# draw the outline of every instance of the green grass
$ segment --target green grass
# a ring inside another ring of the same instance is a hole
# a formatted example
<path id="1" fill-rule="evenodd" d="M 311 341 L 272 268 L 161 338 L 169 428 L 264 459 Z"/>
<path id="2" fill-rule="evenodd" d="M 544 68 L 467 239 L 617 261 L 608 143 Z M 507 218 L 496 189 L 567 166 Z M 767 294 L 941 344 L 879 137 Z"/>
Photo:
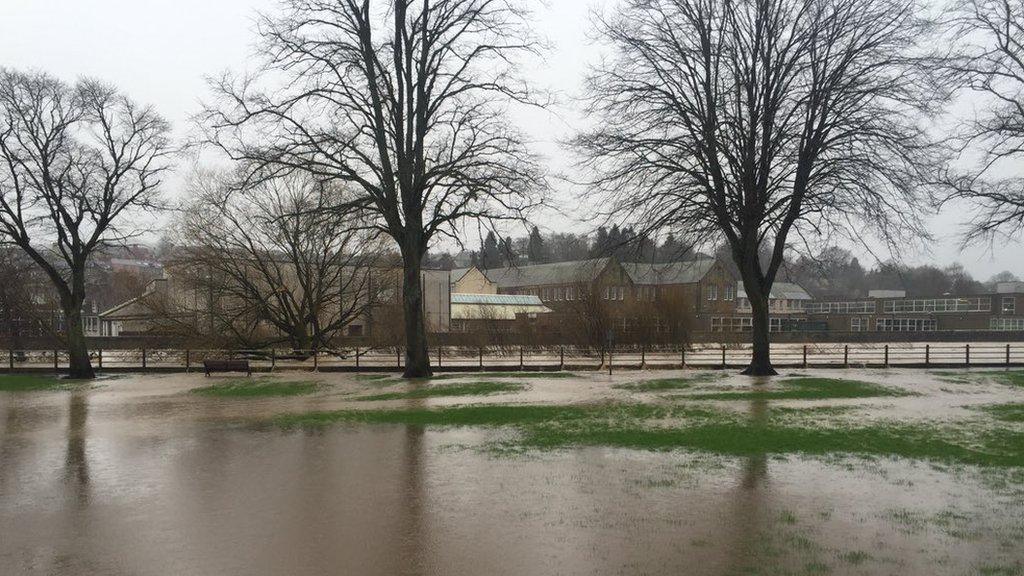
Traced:
<path id="1" fill-rule="evenodd" d="M 321 384 L 311 381 L 280 381 L 268 378 L 241 378 L 229 380 L 208 386 L 192 389 L 191 392 L 200 395 L 212 397 L 237 397 L 241 398 L 264 397 L 280 397 L 312 394 L 321 388 Z"/>
<path id="2" fill-rule="evenodd" d="M 0 391 L 12 392 L 35 391 L 51 391 L 70 390 L 89 385 L 90 381 L 61 379 L 53 376 L 47 376 L 15 374 L 0 375 Z"/>
<path id="3" fill-rule="evenodd" d="M 495 382 L 475 382 L 471 383 L 431 386 L 404 391 L 377 394 L 355 398 L 358 401 L 377 401 L 407 399 L 420 399 L 434 397 L 474 396 L 479 396 L 513 392 L 524 390 L 525 386 L 518 384 Z"/>
<path id="4" fill-rule="evenodd" d="M 941 379 L 948 382 L 964 384 L 981 382 L 986 380 L 990 380 L 999 384 L 1018 387 L 1024 387 L 1024 371 L 1011 371 L 988 370 L 984 371 L 957 372 L 953 371 L 937 371 L 932 373 L 941 377 Z"/>
<path id="5" fill-rule="evenodd" d="M 770 420 L 750 421 L 736 415 L 690 407 L 636 404 L 604 404 L 585 406 L 538 406 L 510 405 L 468 406 L 437 409 L 342 411 L 280 416 L 273 422 L 282 427 L 313 427 L 341 423 L 408 424 L 428 426 L 513 426 L 521 432 L 514 444 L 524 447 L 541 449 L 586 446 L 604 446 L 652 450 L 685 449 L 735 456 L 754 457 L 783 454 L 823 455 L 830 454 L 897 457 L 990 466 L 1024 467 L 1024 433 L 1002 429 L 992 429 L 970 434 L 929 424 L 879 423 L 841 428 L 811 427 L 778 423 Z"/>
<path id="6" fill-rule="evenodd" d="M 803 377 L 805 378 L 787 378 L 779 381 L 779 387 L 737 391 L 729 391 L 693 394 L 679 397 L 681 399 L 715 400 L 808 400 L 906 396 L 910 393 L 876 384 L 853 380 Z"/>
<path id="7" fill-rule="evenodd" d="M 536 378 L 555 379 L 576 377 L 575 373 L 560 371 L 529 371 L 515 372 L 505 371 L 503 372 L 483 372 L 449 373 L 432 376 L 429 380 L 445 380 L 469 378 Z"/>
<path id="8" fill-rule="evenodd" d="M 999 404 L 980 407 L 980 409 L 990 414 L 998 420 L 1006 422 L 1024 422 L 1024 403 L 1009 403 L 1005 404 Z"/>
<path id="9" fill-rule="evenodd" d="M 713 381 L 724 377 L 719 373 L 702 373 L 689 377 L 656 379 L 646 380 L 631 383 L 619 384 L 611 386 L 616 389 L 628 390 L 634 392 L 655 392 L 673 390 L 689 389 L 695 384 Z"/>
<path id="10" fill-rule="evenodd" d="M 357 374 L 352 377 L 358 381 L 377 381 L 389 379 L 392 376 L 389 374 Z"/>

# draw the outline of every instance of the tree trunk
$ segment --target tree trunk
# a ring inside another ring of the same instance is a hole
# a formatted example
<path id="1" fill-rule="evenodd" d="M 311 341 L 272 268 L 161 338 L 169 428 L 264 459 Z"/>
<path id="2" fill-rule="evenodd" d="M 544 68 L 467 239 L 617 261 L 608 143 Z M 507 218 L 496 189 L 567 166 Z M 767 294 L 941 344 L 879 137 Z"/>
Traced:
<path id="1" fill-rule="evenodd" d="M 91 379 L 95 377 L 95 373 L 91 364 L 81 313 L 81 303 L 73 304 L 64 307 L 64 311 L 66 322 L 65 328 L 69 358 L 69 377 L 73 379 Z"/>
<path id="2" fill-rule="evenodd" d="M 751 363 L 742 373 L 746 375 L 759 376 L 777 375 L 777 373 L 772 366 L 770 358 L 769 309 L 769 290 L 764 289 L 752 274 L 745 274 L 743 278 L 744 288 L 752 308 L 752 344 L 753 348 Z"/>
<path id="3" fill-rule="evenodd" d="M 403 254 L 403 310 L 404 316 L 406 345 L 404 378 L 426 378 L 432 375 L 427 345 L 427 339 L 423 308 L 424 304 L 421 276 L 422 257 L 418 250 L 409 250 L 407 254 Z"/>

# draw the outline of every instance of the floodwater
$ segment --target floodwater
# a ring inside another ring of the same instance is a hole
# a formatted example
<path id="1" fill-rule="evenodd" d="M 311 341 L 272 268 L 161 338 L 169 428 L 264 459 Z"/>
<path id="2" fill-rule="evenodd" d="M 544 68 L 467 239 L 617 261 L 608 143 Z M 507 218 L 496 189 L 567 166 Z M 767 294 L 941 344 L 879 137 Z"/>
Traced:
<path id="1" fill-rule="evenodd" d="M 991 470 L 888 459 L 772 457 L 734 458 L 679 451 L 663 452 L 594 448 L 504 454 L 481 448 L 505 432 L 392 425 L 344 425 L 314 430 L 284 430 L 250 424 L 253 417 L 350 405 L 348 394 L 367 385 L 340 375 L 324 375 L 337 386 L 313 397 L 278 399 L 208 398 L 186 393 L 205 381 L 195 376 L 128 377 L 105 381 L 94 389 L 71 392 L 0 393 L 0 574 L 102 575 L 338 575 L 871 574 L 1020 574 L 1024 567 L 1024 481 L 1020 470 Z M 858 400 L 877 412 L 904 411 L 908 417 L 955 413 L 962 405 L 1005 397 L 1008 392 L 976 386 L 969 391 L 923 378 L 919 372 L 888 371 L 883 381 L 920 385 L 925 397 Z M 611 383 L 640 378 L 637 373 L 534 381 L 515 401 L 563 402 L 613 398 Z M 396 406 L 498 401 L 492 398 L 393 402 Z M 733 403 L 754 418 L 763 416 L 765 401 Z"/>

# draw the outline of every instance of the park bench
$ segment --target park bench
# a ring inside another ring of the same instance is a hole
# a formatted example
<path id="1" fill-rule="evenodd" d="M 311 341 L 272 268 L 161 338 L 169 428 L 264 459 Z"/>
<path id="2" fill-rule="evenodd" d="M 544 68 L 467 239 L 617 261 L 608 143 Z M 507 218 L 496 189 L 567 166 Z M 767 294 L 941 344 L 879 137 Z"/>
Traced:
<path id="1" fill-rule="evenodd" d="M 208 377 L 211 373 L 218 372 L 245 372 L 251 377 L 251 368 L 248 360 L 216 359 L 208 359 L 203 361 L 206 376 Z"/>

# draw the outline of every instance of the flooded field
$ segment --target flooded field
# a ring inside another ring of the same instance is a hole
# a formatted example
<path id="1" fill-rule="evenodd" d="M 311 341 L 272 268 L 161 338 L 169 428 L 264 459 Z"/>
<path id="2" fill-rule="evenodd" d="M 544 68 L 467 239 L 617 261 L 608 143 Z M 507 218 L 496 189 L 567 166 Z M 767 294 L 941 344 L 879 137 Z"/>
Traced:
<path id="1" fill-rule="evenodd" d="M 122 376 L 84 385 L 0 376 L 0 574 L 210 575 L 353 574 L 383 575 L 540 574 L 1024 574 L 1024 373 L 989 371 L 800 370 L 758 383 L 727 372 L 637 371 L 618 374 L 467 374 L 408 384 L 390 376 L 291 373 L 246 379 L 189 375 Z"/>

